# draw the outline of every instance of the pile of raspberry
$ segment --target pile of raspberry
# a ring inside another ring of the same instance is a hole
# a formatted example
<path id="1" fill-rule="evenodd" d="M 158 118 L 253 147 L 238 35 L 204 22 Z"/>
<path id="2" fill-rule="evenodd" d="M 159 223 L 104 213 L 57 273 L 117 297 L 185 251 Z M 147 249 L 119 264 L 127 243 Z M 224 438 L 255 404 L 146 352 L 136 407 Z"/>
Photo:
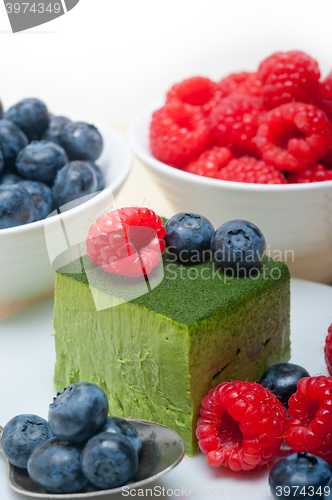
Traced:
<path id="1" fill-rule="evenodd" d="M 173 86 L 166 95 L 166 105 L 153 113 L 150 129 L 150 147 L 154 157 L 169 165 L 197 175 L 231 181 L 267 184 L 304 183 L 332 180 L 332 71 L 325 79 L 321 79 L 318 63 L 306 53 L 300 51 L 276 52 L 260 63 L 257 72 L 244 72 L 231 74 L 217 83 L 200 76 L 187 79 Z"/>

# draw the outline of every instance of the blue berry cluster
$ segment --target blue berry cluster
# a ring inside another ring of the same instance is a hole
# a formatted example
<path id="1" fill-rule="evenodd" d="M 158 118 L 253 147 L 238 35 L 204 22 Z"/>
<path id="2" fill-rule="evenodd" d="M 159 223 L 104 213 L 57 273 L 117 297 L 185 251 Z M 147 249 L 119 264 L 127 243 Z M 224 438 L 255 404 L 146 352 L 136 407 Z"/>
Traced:
<path id="1" fill-rule="evenodd" d="M 26 414 L 15 416 L 5 425 L 1 438 L 1 446 L 5 456 L 9 462 L 17 467 L 27 469 L 29 476 L 35 484 L 50 493 L 72 493 L 82 490 L 90 483 L 99 489 L 109 489 L 121 486 L 129 482 L 137 474 L 139 455 L 142 445 L 141 439 L 135 428 L 126 420 L 116 417 L 108 417 L 108 400 L 103 390 L 94 384 L 81 382 L 69 385 L 55 397 L 49 408 L 48 421 L 36 415 Z"/>
<path id="2" fill-rule="evenodd" d="M 28 98 L 19 102 L 3 113 L 0 102 L 0 229 L 23 225 L 46 218 L 53 210 L 77 199 L 103 189 L 105 182 L 102 170 L 95 162 L 99 157 L 103 149 L 103 138 L 95 126 L 82 122 L 73 122 L 66 117 L 50 115 L 46 106 L 40 99 Z"/>
<path id="3" fill-rule="evenodd" d="M 170 218 L 165 225 L 166 231 L 165 241 L 169 254 L 173 256 L 175 260 L 182 264 L 192 264 L 203 262 L 211 257 L 225 270 L 230 270 L 238 276 L 258 267 L 262 259 L 265 249 L 265 239 L 259 228 L 250 222 L 243 220 L 235 220 L 227 222 L 215 230 L 210 222 L 203 216 L 193 213 L 182 212 Z"/>
<path id="4" fill-rule="evenodd" d="M 304 498 L 309 497 L 315 499 L 332 498 L 332 468 L 330 464 L 322 458 L 309 453 L 296 452 L 286 456 L 277 461 L 269 472 L 269 484 L 272 497 L 276 499 L 299 498 Z M 289 399 L 297 390 L 297 385 L 300 380 L 305 377 L 311 377 L 306 369 L 299 365 L 288 363 L 279 363 L 273 365 L 266 370 L 258 381 L 261 385 L 270 390 L 283 404 L 287 409 Z"/>

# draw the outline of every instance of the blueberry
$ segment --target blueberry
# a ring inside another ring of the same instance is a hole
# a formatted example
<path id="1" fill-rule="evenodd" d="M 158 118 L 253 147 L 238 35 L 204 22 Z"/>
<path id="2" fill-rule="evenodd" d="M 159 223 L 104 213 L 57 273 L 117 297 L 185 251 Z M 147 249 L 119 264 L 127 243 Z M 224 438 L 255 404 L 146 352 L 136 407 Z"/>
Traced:
<path id="1" fill-rule="evenodd" d="M 138 454 L 133 444 L 126 436 L 119 434 L 105 432 L 95 436 L 88 441 L 83 450 L 81 460 L 83 472 L 90 482 L 101 489 L 114 488 L 124 485 L 133 478 L 136 473 L 138 466 Z"/>
<path id="2" fill-rule="evenodd" d="M 53 433 L 60 439 L 75 442 L 81 442 L 90 438 L 106 421 L 108 412 L 108 401 L 106 396 L 102 389 L 92 383 L 81 382 L 72 384 L 57 394 L 49 408 L 48 420 Z"/>
<path id="3" fill-rule="evenodd" d="M 60 133 L 63 127 L 69 123 L 71 123 L 71 120 L 64 116 L 58 116 L 50 115 L 50 118 L 49 125 L 47 129 L 44 133 L 42 137 L 43 140 L 51 141 L 52 142 L 60 145 Z"/>
<path id="4" fill-rule="evenodd" d="M 36 210 L 35 211 L 35 221 L 41 220 L 46 218 L 52 211 L 53 207 L 53 198 L 51 189 L 45 184 L 41 182 L 35 181 L 25 180 L 21 180 L 18 184 L 26 189 L 31 195 L 34 201 Z"/>
<path id="5" fill-rule="evenodd" d="M 20 468 L 27 468 L 28 458 L 36 447 L 43 441 L 54 436 L 47 421 L 41 417 L 33 414 L 23 414 L 13 417 L 5 426 L 1 438 L 1 445 L 4 455 L 10 463 Z"/>
<path id="6" fill-rule="evenodd" d="M 214 230 L 212 224 L 203 216 L 193 213 L 180 212 L 168 220 L 165 226 L 166 230 L 165 240 L 169 253 L 175 255 L 177 260 L 183 264 L 193 264 L 199 262 L 204 261 L 210 251 L 210 243 Z"/>
<path id="7" fill-rule="evenodd" d="M 87 160 L 94 161 L 99 158 L 103 149 L 103 139 L 97 128 L 93 125 L 82 122 L 74 122 L 63 127 L 60 134 L 60 142 L 66 151 L 70 160 Z"/>
<path id="8" fill-rule="evenodd" d="M 25 134 L 13 123 L 9 121 L 2 119 L 0 122 L 0 148 L 4 157 L 5 167 L 10 170 L 15 168 L 15 164 L 16 158 L 18 154 L 24 147 L 28 145 L 28 140 Z"/>
<path id="9" fill-rule="evenodd" d="M 101 433 L 103 432 L 118 433 L 123 435 L 129 438 L 133 444 L 138 453 L 140 453 L 142 445 L 141 439 L 137 431 L 133 425 L 128 421 L 124 419 L 117 417 L 108 417 L 105 423 L 99 432 Z"/>
<path id="10" fill-rule="evenodd" d="M 4 157 L 0 149 L 0 177 L 2 173 L 4 168 Z"/>
<path id="11" fill-rule="evenodd" d="M 4 173 L 0 179 L 0 185 L 7 184 L 15 184 L 22 180 L 22 177 L 12 173 Z"/>
<path id="12" fill-rule="evenodd" d="M 307 453 L 302 453 L 298 452 L 287 456 L 278 461 L 271 469 L 269 475 L 269 481 L 271 492 L 274 498 L 283 500 L 291 498 L 310 498 L 315 500 L 331 498 L 330 493 L 332 486 L 332 467 L 323 459 Z"/>
<path id="13" fill-rule="evenodd" d="M 79 491 L 88 484 L 88 480 L 84 475 L 82 471 L 80 460 L 82 448 L 78 445 L 59 440 L 56 436 L 45 441 L 38 446 L 31 455 L 28 461 L 27 467 L 29 476 L 35 484 L 51 493 L 71 493 Z"/>
<path id="14" fill-rule="evenodd" d="M 30 141 L 40 139 L 47 128 L 49 123 L 49 114 L 46 105 L 41 100 L 34 98 L 26 98 L 9 108 L 5 114 L 4 112 L 4 118 L 12 122 L 24 132 Z"/>
<path id="15" fill-rule="evenodd" d="M 97 186 L 96 191 L 100 191 L 104 189 L 105 185 L 105 178 L 103 172 L 99 166 L 95 162 L 87 161 L 85 162 L 87 163 L 91 166 L 95 173 L 97 178 Z"/>
<path id="16" fill-rule="evenodd" d="M 259 228 L 250 222 L 243 220 L 233 220 L 221 225 L 215 232 L 211 240 L 211 248 L 214 259 L 219 263 L 221 267 L 235 271 L 240 274 L 242 270 L 246 271 L 253 268 L 257 268 L 263 256 L 265 248 L 265 239 Z"/>
<path id="17" fill-rule="evenodd" d="M 290 363 L 279 363 L 272 366 L 266 370 L 259 380 L 259 382 L 263 387 L 268 388 L 287 408 L 288 406 L 288 401 L 292 394 L 296 392 L 297 388 L 297 384 L 302 377 L 310 377 L 309 373 L 302 367 L 298 365 Z"/>
<path id="18" fill-rule="evenodd" d="M 49 141 L 33 141 L 23 149 L 21 151 L 18 155 L 16 161 L 16 167 L 19 174 L 23 177 L 30 180 L 34 180 L 42 182 L 53 182 L 57 173 L 68 161 L 66 153 L 62 147 Z"/>
<path id="19" fill-rule="evenodd" d="M 30 193 L 23 187 L 16 184 L 4 184 L 0 186 L 0 229 L 3 229 L 27 224 L 34 221 L 35 217 L 35 206 L 34 201 Z"/>
<path id="20" fill-rule="evenodd" d="M 58 172 L 52 188 L 54 202 L 56 207 L 60 208 L 62 206 L 81 197 L 94 193 L 97 187 L 97 180 L 96 175 L 91 167 L 86 163 L 78 161 L 74 161 L 68 163 Z"/>

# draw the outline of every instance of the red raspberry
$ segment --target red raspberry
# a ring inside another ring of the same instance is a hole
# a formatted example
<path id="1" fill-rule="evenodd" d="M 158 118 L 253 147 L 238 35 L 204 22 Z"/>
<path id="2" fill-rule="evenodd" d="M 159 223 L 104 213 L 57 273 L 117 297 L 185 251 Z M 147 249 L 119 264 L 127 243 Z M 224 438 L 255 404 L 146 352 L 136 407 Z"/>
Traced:
<path id="1" fill-rule="evenodd" d="M 252 96 L 236 95 L 229 97 L 223 98 L 220 103 L 212 111 L 209 118 L 212 140 L 216 145 L 231 148 L 236 156 L 257 152 L 256 144 L 253 140 L 257 131 L 260 117 L 263 111 L 262 103 L 260 99 Z"/>
<path id="2" fill-rule="evenodd" d="M 238 73 L 233 73 L 224 78 L 220 81 L 218 85 L 223 97 L 229 96 L 230 95 L 234 92 L 236 92 L 236 90 L 240 84 L 241 84 L 245 81 L 249 74 L 248 72 L 242 72 Z"/>
<path id="3" fill-rule="evenodd" d="M 207 146 L 210 139 L 210 134 L 208 128 L 203 119 L 203 115 L 194 110 L 192 106 L 176 101 L 171 101 L 162 108 L 153 113 L 150 128 L 150 145 L 153 156 L 164 163 L 175 166 L 180 166 L 202 152 Z"/>
<path id="4" fill-rule="evenodd" d="M 219 88 L 221 92 L 222 96 L 226 97 L 235 94 L 242 94 L 254 96 L 261 96 L 261 82 L 259 78 L 257 73 L 240 72 L 242 73 L 234 73 L 222 79 L 219 84 Z"/>
<path id="5" fill-rule="evenodd" d="M 267 165 L 264 161 L 251 157 L 245 157 L 236 158 L 230 161 L 226 167 L 222 168 L 218 175 L 219 179 L 237 182 L 255 183 L 262 184 L 285 184 L 286 180 L 281 172 L 271 165 Z"/>
<path id="6" fill-rule="evenodd" d="M 261 62 L 258 71 L 258 76 L 262 82 L 262 93 L 266 107 L 270 109 L 292 101 L 296 101 L 307 102 L 317 91 L 319 84 L 320 73 L 318 63 L 308 55 L 300 51 L 291 51 L 285 53 L 281 52 L 277 52 Z"/>
<path id="7" fill-rule="evenodd" d="M 306 377 L 301 379 L 298 383 L 296 392 L 290 397 L 288 410 L 289 418 L 285 437 L 287 444 L 297 452 L 308 452 L 321 457 L 330 462 L 332 461 L 332 377 L 320 376 L 315 377 Z"/>
<path id="8" fill-rule="evenodd" d="M 319 83 L 319 86 L 317 92 L 313 98 L 312 103 L 325 112 L 330 121 L 332 121 L 332 71 L 327 77 L 326 77 L 324 81 Z"/>
<path id="9" fill-rule="evenodd" d="M 220 101 L 221 95 L 218 85 L 207 78 L 199 77 L 192 77 L 172 86 L 166 96 L 166 102 L 176 100 L 192 106 L 203 114 L 208 115 L 213 107 Z"/>
<path id="10" fill-rule="evenodd" d="M 236 91 L 236 93 L 250 95 L 258 97 L 262 97 L 262 83 L 258 75 L 258 73 L 248 73 L 248 75 L 246 79 L 239 85 Z"/>
<path id="11" fill-rule="evenodd" d="M 316 165 L 308 167 L 304 169 L 298 171 L 294 171 L 289 174 L 288 179 L 288 183 L 305 183 L 318 182 L 323 181 L 332 180 L 332 170 L 327 170 L 324 166 L 320 164 L 316 164 Z"/>
<path id="12" fill-rule="evenodd" d="M 235 381 L 230 383 L 224 382 L 210 392 L 203 400 L 198 421 L 196 433 L 201 451 L 207 455 L 206 459 L 209 464 L 217 467 L 221 465 L 234 471 L 249 470 L 262 466 L 277 455 L 281 446 L 286 426 L 287 413 L 285 408 L 273 394 L 259 384 L 252 382 Z"/>
<path id="13" fill-rule="evenodd" d="M 324 352 L 325 360 L 328 370 L 329 373 L 332 377 L 332 323 L 328 329 L 328 334 L 325 340 Z"/>
<path id="14" fill-rule="evenodd" d="M 324 113 L 316 107 L 312 105 L 301 103 L 288 103 L 272 110 L 264 116 L 260 125 L 255 139 L 257 146 L 262 158 L 268 163 L 282 170 L 299 170 L 308 166 L 312 165 L 321 159 L 328 151 L 332 136 L 332 132 L 331 125 Z"/>
<path id="15" fill-rule="evenodd" d="M 164 237 L 166 233 L 161 218 L 148 208 L 129 207 L 118 210 L 114 210 L 98 218 L 96 222 L 90 227 L 86 241 L 88 254 L 91 261 L 110 273 L 133 277 L 137 277 L 149 274 L 154 267 L 158 264 L 161 252 L 165 249 Z"/>
<path id="16" fill-rule="evenodd" d="M 332 148 L 330 147 L 328 152 L 320 161 L 320 163 L 324 165 L 327 169 L 332 169 Z"/>
<path id="17" fill-rule="evenodd" d="M 227 148 L 220 148 L 216 146 L 210 149 L 209 149 L 204 152 L 196 159 L 184 167 L 184 170 L 190 173 L 211 178 L 217 178 L 219 170 L 223 167 L 232 159 L 233 155 L 231 150 Z"/>

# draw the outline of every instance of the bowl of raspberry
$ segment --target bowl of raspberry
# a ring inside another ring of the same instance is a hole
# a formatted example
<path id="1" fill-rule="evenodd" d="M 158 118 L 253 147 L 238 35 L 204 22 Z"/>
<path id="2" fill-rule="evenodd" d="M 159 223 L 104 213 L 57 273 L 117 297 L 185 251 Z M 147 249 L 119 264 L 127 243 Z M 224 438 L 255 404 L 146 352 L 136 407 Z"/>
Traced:
<path id="1" fill-rule="evenodd" d="M 177 212 L 185 210 L 202 213 L 215 225 L 233 219 L 251 220 L 266 235 L 268 256 L 286 261 L 294 277 L 332 284 L 332 72 L 326 77 L 321 76 L 318 62 L 303 52 L 294 50 L 287 52 L 276 52 L 261 62 L 256 71 L 233 73 L 216 82 L 201 76 L 189 78 L 172 86 L 164 101 L 150 105 L 134 118 L 129 130 L 129 138 L 133 151 L 145 165 L 154 179 L 160 186 Z"/>
<path id="2" fill-rule="evenodd" d="M 119 134 L 102 123 L 91 124 L 88 120 L 51 115 L 45 105 L 40 99 L 28 98 L 19 102 L 0 115 L 0 306 L 6 309 L 16 303 L 37 298 L 52 290 L 54 286 L 55 273 L 52 266 L 58 254 L 85 239 L 84 226 L 92 223 L 88 221 L 108 209 L 115 202 L 113 197 L 119 190 L 130 172 L 132 156 L 129 146 Z"/>

